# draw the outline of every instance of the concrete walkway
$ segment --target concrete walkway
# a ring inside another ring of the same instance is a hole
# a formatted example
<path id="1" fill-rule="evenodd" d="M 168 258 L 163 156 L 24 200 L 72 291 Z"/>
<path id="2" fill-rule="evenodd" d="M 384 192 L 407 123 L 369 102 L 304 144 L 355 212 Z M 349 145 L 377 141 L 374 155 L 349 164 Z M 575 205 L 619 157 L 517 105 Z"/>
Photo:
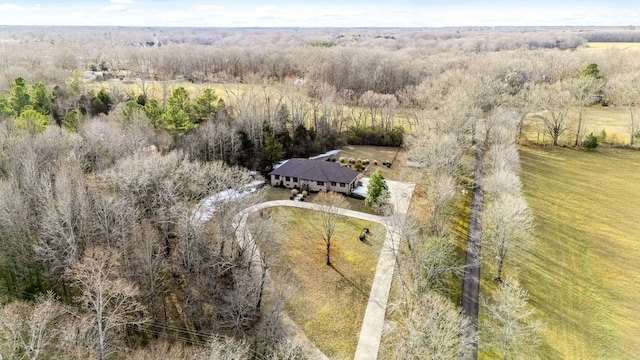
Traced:
<path id="1" fill-rule="evenodd" d="M 395 267 L 395 252 L 398 247 L 400 238 L 399 229 L 394 228 L 394 223 L 406 216 L 412 196 L 416 184 L 405 183 L 386 180 L 391 196 L 390 202 L 393 206 L 394 215 L 383 218 L 383 223 L 387 229 L 385 240 L 379 259 L 366 310 L 355 355 L 355 360 L 373 360 L 377 359 L 385 318 L 387 304 Z"/>
<path id="2" fill-rule="evenodd" d="M 344 209 L 337 209 L 336 213 L 346 216 L 382 224 L 387 230 L 384 243 L 378 263 L 360 334 L 355 356 L 356 360 L 373 359 L 377 358 L 384 322 L 389 293 L 393 277 L 394 265 L 394 249 L 398 249 L 399 235 L 393 225 L 393 220 L 406 215 L 415 185 L 392 181 L 387 181 L 391 196 L 391 203 L 394 208 L 394 216 L 385 217 Z M 255 267 L 256 273 L 260 274 L 260 255 L 257 247 L 246 228 L 247 219 L 250 214 L 263 209 L 279 206 L 287 206 L 320 211 L 324 209 L 318 204 L 299 202 L 288 200 L 278 200 L 256 204 L 241 211 L 234 218 L 233 225 L 236 230 L 236 237 L 241 248 L 252 250 L 252 268 Z M 300 341 L 305 347 L 310 358 L 319 359 L 328 359 L 325 355 L 311 343 L 300 328 L 283 312 L 280 316 L 285 324 L 288 335 Z"/>

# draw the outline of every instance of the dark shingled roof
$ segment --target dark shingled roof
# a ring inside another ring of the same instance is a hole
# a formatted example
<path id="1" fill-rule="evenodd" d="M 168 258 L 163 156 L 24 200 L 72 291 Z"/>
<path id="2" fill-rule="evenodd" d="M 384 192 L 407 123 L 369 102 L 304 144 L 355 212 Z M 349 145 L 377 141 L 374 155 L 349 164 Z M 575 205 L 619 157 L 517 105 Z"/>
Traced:
<path id="1" fill-rule="evenodd" d="M 344 167 L 337 163 L 319 160 L 315 160 L 298 158 L 292 158 L 269 174 L 275 175 L 295 177 L 302 179 L 317 181 L 347 183 L 351 183 L 359 174 L 359 173 L 347 167 Z"/>

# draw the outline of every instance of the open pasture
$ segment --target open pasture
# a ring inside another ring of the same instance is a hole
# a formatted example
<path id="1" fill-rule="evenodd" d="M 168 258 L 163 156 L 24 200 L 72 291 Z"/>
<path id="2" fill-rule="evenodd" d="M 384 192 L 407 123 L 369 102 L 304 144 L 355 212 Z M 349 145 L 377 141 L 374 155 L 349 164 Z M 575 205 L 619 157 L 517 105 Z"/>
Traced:
<path id="1" fill-rule="evenodd" d="M 640 273 L 637 266 L 640 255 L 640 223 L 638 219 L 637 205 L 640 201 L 640 152 L 616 149 L 601 149 L 591 152 L 560 148 L 522 147 L 520 151 L 523 169 L 522 177 L 526 199 L 534 212 L 536 220 L 536 245 L 531 251 L 521 273 L 521 281 L 531 294 L 530 303 L 547 325 L 540 351 L 540 359 L 631 359 L 640 354 L 640 306 Z"/>

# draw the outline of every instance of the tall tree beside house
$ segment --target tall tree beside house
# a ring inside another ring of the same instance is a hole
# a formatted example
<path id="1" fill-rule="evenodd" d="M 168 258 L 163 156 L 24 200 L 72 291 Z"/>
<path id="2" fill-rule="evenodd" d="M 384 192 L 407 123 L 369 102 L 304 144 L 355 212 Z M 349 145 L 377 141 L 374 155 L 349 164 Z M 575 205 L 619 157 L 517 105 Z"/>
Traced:
<path id="1" fill-rule="evenodd" d="M 282 144 L 276 140 L 273 135 L 268 135 L 265 139 L 265 146 L 262 153 L 262 162 L 263 168 L 270 168 L 275 163 L 283 159 L 284 153 Z"/>
<path id="2" fill-rule="evenodd" d="M 386 206 L 389 205 L 389 195 L 388 186 L 379 168 L 371 176 L 368 184 L 367 191 L 367 195 L 365 199 L 365 205 L 372 208 L 376 209 L 378 211 L 383 211 Z"/>

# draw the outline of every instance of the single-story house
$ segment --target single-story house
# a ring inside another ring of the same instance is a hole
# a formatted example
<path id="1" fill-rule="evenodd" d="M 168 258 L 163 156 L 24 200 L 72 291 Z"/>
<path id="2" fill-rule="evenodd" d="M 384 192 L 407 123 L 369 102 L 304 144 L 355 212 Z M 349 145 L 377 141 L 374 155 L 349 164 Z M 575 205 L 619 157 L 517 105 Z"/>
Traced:
<path id="1" fill-rule="evenodd" d="M 316 192 L 323 191 L 331 191 L 349 194 L 358 186 L 358 182 L 362 175 L 358 172 L 334 162 L 310 159 L 294 158 L 286 161 L 270 173 L 271 186 L 282 186 L 289 188 Z"/>

